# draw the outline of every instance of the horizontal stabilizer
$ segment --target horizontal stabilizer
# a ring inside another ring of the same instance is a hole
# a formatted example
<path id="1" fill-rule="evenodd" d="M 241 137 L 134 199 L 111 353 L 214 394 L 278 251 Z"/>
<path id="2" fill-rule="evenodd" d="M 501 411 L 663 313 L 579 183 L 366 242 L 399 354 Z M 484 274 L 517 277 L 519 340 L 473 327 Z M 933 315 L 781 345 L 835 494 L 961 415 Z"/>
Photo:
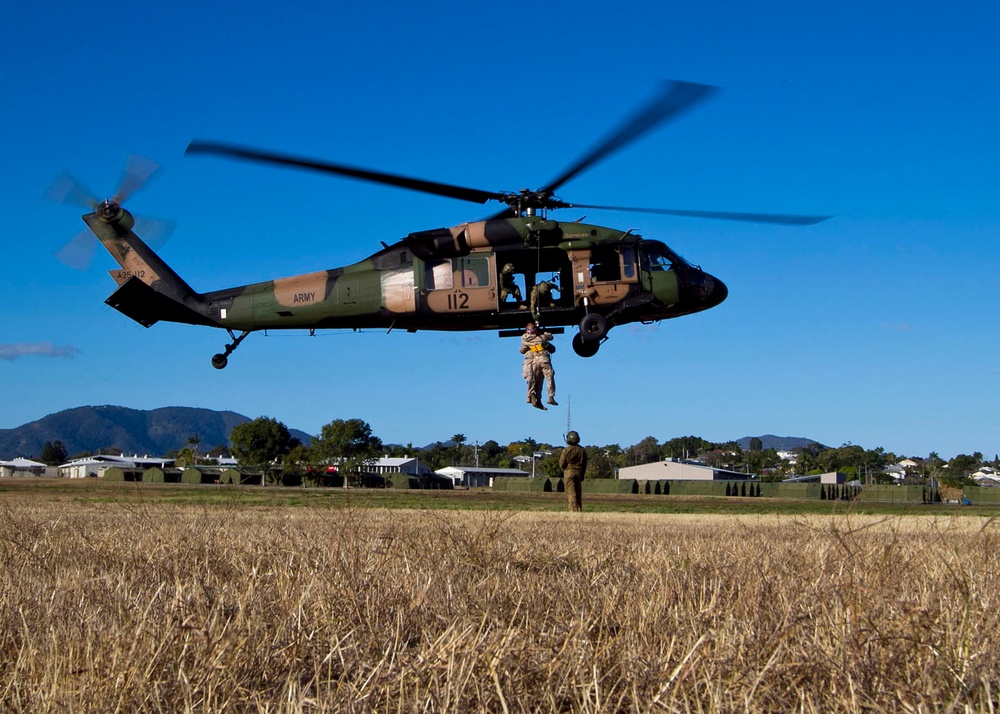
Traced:
<path id="1" fill-rule="evenodd" d="M 136 277 L 131 277 L 116 290 L 105 302 L 110 306 L 147 328 L 161 320 L 172 322 L 218 327 L 218 324 L 195 310 L 155 290 Z"/>

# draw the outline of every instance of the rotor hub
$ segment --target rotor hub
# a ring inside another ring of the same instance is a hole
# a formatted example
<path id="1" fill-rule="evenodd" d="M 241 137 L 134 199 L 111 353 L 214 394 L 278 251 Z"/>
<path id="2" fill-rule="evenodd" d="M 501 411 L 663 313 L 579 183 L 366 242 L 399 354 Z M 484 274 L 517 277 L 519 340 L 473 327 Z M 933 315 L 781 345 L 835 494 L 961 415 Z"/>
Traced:
<path id="1" fill-rule="evenodd" d="M 117 197 L 111 197 L 101 202 L 96 208 L 96 213 L 104 220 L 108 222 L 112 222 L 119 218 L 122 212 L 122 207 Z"/>

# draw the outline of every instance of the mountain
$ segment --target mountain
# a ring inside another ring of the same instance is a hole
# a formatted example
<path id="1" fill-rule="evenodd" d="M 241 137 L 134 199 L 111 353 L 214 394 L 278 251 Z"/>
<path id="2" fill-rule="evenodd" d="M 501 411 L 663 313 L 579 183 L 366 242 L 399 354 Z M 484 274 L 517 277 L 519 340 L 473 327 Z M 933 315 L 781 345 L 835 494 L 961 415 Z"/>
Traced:
<path id="1" fill-rule="evenodd" d="M 777 451 L 790 451 L 791 449 L 805 447 L 821 443 L 814 440 L 800 437 L 781 437 L 770 434 L 756 437 L 746 436 L 736 441 L 744 451 L 749 450 L 751 439 L 756 438 L 761 440 L 763 449 L 773 449 Z"/>
<path id="2" fill-rule="evenodd" d="M 39 456 L 46 442 L 60 440 L 70 456 L 86 451 L 94 452 L 105 447 L 120 449 L 125 454 L 161 456 L 170 451 L 185 447 L 189 438 L 195 434 L 201 436 L 200 451 L 207 452 L 219 444 L 228 445 L 230 432 L 234 426 L 249 421 L 248 417 L 234 412 L 185 407 L 167 407 L 146 411 L 117 406 L 84 406 L 62 411 L 13 429 L 0 429 L 0 459 Z M 289 429 L 293 436 L 308 445 L 313 437 L 299 430 Z"/>

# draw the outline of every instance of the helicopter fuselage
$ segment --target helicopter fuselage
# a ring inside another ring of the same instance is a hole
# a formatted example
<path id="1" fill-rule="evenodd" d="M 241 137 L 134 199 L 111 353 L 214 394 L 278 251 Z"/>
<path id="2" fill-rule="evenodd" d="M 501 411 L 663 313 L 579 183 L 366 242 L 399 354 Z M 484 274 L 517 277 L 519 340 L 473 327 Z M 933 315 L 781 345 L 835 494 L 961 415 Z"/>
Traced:
<path id="1" fill-rule="evenodd" d="M 592 313 L 603 316 L 610 326 L 639 321 L 658 321 L 708 309 L 724 301 L 728 291 L 721 281 L 684 261 L 662 243 L 600 226 L 525 218 L 513 218 L 471 223 L 412 234 L 361 262 L 348 266 L 205 294 L 208 316 L 224 328 L 247 331 L 273 329 L 394 328 L 408 330 L 507 330 L 521 328 L 532 318 L 547 326 L 575 325 Z"/>
<path id="2" fill-rule="evenodd" d="M 261 330 L 384 329 L 456 331 L 498 330 L 503 337 L 519 333 L 529 319 L 548 327 L 580 325 L 572 345 L 579 355 L 592 357 L 612 326 L 672 318 L 712 308 L 726 299 L 727 289 L 720 280 L 683 260 L 663 243 L 618 230 L 593 225 L 552 221 L 535 216 L 493 219 L 414 233 L 356 264 L 206 293 L 196 293 L 132 231 L 132 215 L 119 207 L 118 212 L 94 213 L 83 218 L 122 267 L 111 273 L 120 287 L 106 302 L 146 327 L 160 320 L 212 326 L 246 334 Z"/>

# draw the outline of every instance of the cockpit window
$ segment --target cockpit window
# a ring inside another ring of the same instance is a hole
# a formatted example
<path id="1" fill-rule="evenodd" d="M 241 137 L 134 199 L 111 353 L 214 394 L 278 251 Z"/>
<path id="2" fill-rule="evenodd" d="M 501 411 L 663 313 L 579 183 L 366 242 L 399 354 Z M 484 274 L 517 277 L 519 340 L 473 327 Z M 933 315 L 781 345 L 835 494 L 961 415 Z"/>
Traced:
<path id="1" fill-rule="evenodd" d="M 652 255 L 650 258 L 650 270 L 658 270 L 667 271 L 672 268 L 672 264 L 666 256 L 660 255 Z"/>
<path id="2" fill-rule="evenodd" d="M 662 242 L 645 240 L 641 243 L 642 269 L 649 271 L 659 271 L 682 270 L 687 267 L 691 267 L 689 263 Z"/>
<path id="3" fill-rule="evenodd" d="M 654 244 L 644 246 L 644 251 L 645 262 L 648 270 L 653 271 L 669 271 L 673 266 L 673 262 L 664 247 Z"/>

